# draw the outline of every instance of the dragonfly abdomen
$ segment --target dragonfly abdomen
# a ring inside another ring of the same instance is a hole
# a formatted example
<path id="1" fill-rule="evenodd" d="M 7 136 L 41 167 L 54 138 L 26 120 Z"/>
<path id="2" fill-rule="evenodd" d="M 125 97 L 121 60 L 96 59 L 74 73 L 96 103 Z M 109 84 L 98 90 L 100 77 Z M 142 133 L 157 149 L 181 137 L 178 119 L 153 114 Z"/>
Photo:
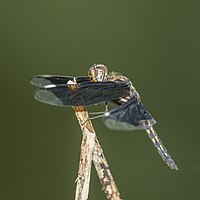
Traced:
<path id="1" fill-rule="evenodd" d="M 171 157 L 164 145 L 163 145 L 161 140 L 154 129 L 153 128 L 153 127 L 148 128 L 150 129 L 146 129 L 146 133 L 147 132 L 149 137 L 152 141 L 157 150 L 161 157 L 170 168 L 173 169 L 178 170 L 178 168 L 174 161 Z"/>

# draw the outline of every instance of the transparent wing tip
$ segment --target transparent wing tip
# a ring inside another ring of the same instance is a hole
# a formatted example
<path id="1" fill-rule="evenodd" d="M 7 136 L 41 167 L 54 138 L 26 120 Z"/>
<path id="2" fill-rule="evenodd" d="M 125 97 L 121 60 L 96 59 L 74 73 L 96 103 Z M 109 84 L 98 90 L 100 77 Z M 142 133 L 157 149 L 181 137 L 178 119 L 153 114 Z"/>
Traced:
<path id="1" fill-rule="evenodd" d="M 63 106 L 63 102 L 58 98 L 56 96 L 53 92 L 50 91 L 45 89 L 40 88 L 36 90 L 34 94 L 34 97 L 36 100 L 41 102 L 44 103 L 57 106 Z"/>
<path id="2" fill-rule="evenodd" d="M 50 76 L 47 75 L 37 75 L 33 77 L 32 78 L 30 81 L 31 84 L 38 87 L 43 87 L 47 85 L 51 84 L 51 81 L 47 80 L 46 78 Z"/>

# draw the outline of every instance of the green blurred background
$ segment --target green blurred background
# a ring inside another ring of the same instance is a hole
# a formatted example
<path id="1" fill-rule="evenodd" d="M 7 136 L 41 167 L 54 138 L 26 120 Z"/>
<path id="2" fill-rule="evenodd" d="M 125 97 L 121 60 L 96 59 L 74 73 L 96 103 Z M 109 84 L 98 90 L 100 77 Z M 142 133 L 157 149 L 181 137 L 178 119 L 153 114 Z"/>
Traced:
<path id="1" fill-rule="evenodd" d="M 200 111 L 199 107 L 200 97 L 199 86 L 200 64 L 200 30 L 199 21 L 200 17 L 198 1 L 164 1 L 146 0 L 122 1 L 116 0 L 109 1 L 101 0 L 97 1 L 87 0 L 83 1 L 51 0 L 0 0 L 0 45 L 1 105 L 0 156 L 1 160 L 0 169 L 0 200 L 63 200 L 74 199 L 75 184 L 79 159 L 79 149 L 81 141 L 81 132 L 72 108 L 55 107 L 36 102 L 33 97 L 34 88 L 29 83 L 30 77 L 39 74 L 86 75 L 89 67 L 94 63 L 101 63 L 106 64 L 110 71 L 118 71 L 130 78 L 139 92 L 145 105 L 159 123 L 155 127 L 161 138 L 181 170 L 177 172 L 169 169 L 160 158 L 145 132 L 117 132 L 108 130 L 100 120 L 95 120 L 94 125 L 99 139 L 104 150 L 123 199 L 148 199 L 177 200 L 200 199 L 200 145 L 199 121 Z M 105 199 L 96 172 L 93 167 L 89 199 Z M 94 107 L 98 111 L 104 107 Z"/>

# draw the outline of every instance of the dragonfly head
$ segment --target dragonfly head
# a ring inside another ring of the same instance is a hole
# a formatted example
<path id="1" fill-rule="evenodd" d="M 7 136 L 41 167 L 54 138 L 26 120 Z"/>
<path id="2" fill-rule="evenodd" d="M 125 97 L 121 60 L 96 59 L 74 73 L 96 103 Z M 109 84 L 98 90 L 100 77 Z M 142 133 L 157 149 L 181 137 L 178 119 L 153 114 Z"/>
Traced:
<path id="1" fill-rule="evenodd" d="M 96 82 L 100 82 L 106 80 L 106 79 L 108 72 L 107 67 L 105 65 L 101 64 L 93 64 L 95 65 L 91 65 L 93 66 L 89 68 L 88 74 L 92 79 L 92 81 Z"/>

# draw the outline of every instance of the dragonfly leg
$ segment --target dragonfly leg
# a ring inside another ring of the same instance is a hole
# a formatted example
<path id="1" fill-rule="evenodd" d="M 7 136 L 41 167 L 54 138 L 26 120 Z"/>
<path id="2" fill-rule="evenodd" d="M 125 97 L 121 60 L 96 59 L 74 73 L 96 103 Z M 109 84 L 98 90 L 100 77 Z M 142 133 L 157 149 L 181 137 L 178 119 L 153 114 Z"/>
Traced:
<path id="1" fill-rule="evenodd" d="M 103 117 L 104 115 L 105 117 L 105 112 L 102 112 L 104 113 L 93 117 L 88 117 L 87 121 L 86 119 L 85 122 L 82 123 L 83 126 L 88 120 L 92 120 Z"/>
<path id="2" fill-rule="evenodd" d="M 106 100 L 105 105 L 105 111 L 99 112 L 90 112 L 89 115 L 100 115 L 104 116 L 102 115 L 105 114 L 108 110 L 108 102 Z M 97 118 L 99 118 L 98 116 Z M 101 117 L 102 116 L 100 116 L 100 117 Z M 94 117 L 94 119 L 95 119 L 95 118 Z"/>
<path id="3" fill-rule="evenodd" d="M 93 112 L 88 114 L 91 115 L 96 115 L 98 116 L 90 117 L 81 125 L 84 125 L 88 120 L 92 120 L 100 118 L 106 115 L 105 114 L 107 111 L 108 113 L 108 103 L 106 100 L 105 105 L 105 111 L 101 112 Z"/>

